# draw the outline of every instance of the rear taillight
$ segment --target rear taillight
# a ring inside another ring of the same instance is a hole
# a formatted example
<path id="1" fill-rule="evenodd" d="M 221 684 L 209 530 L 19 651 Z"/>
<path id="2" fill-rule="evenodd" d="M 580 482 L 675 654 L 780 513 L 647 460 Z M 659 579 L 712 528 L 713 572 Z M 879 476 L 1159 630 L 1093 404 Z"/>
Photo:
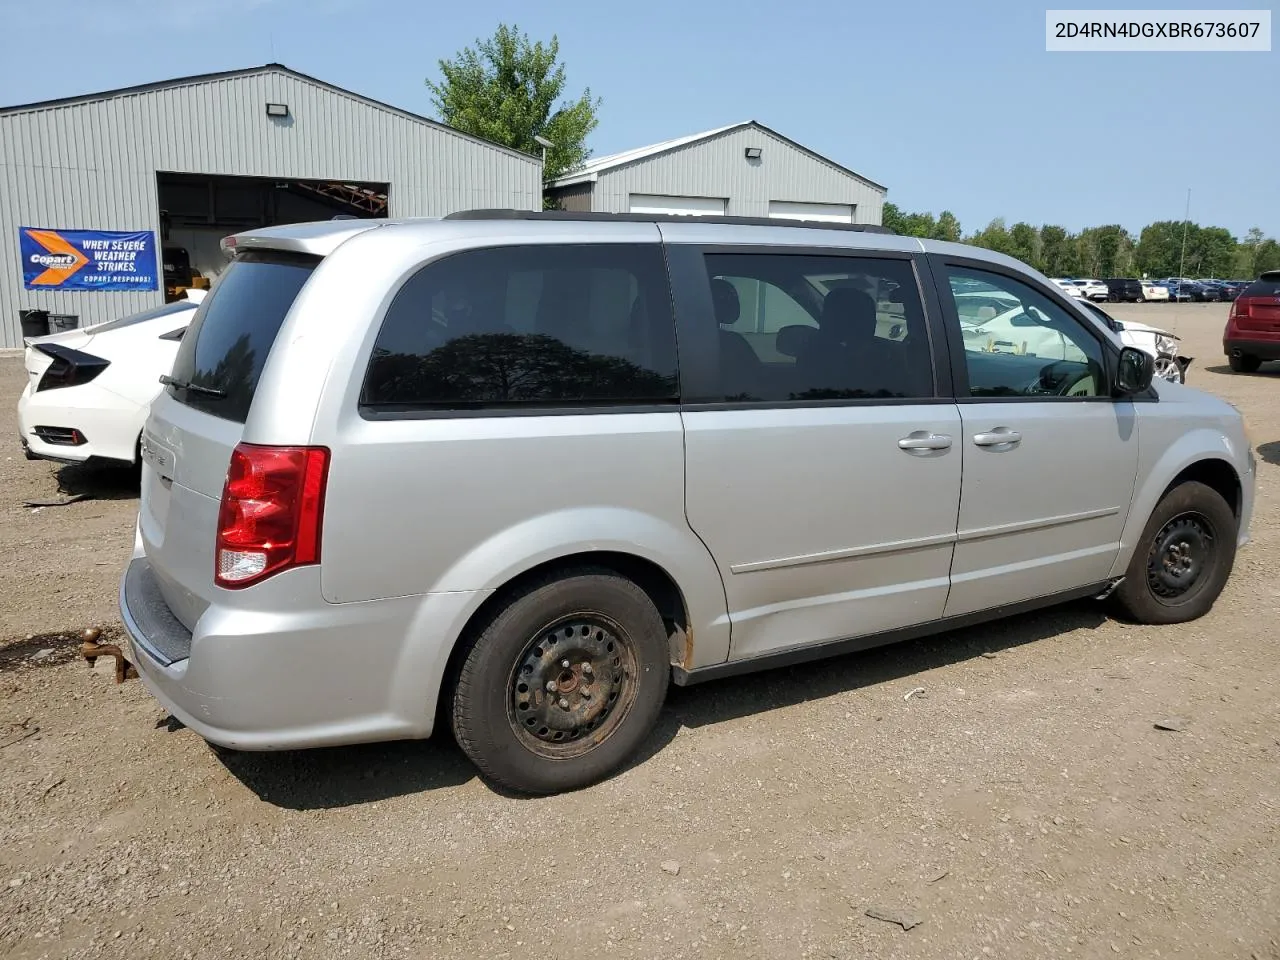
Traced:
<path id="1" fill-rule="evenodd" d="M 1229 321 L 1244 319 L 1249 319 L 1251 315 L 1250 309 L 1251 305 L 1251 299 L 1246 297 L 1237 297 L 1232 303 L 1231 309 L 1229 313 Z"/>
<path id="2" fill-rule="evenodd" d="M 104 371 L 111 363 L 105 359 L 57 344 L 45 344 L 35 343 L 34 348 L 51 357 L 52 361 L 44 372 L 35 389 L 39 391 L 82 385 L 91 381 Z"/>
<path id="3" fill-rule="evenodd" d="M 282 447 L 241 443 L 233 451 L 223 492 L 219 516 L 215 556 L 215 581 L 218 586 L 231 589 L 249 586 L 285 569 L 319 562 L 322 517 L 329 456 L 328 449 L 321 447 Z"/>

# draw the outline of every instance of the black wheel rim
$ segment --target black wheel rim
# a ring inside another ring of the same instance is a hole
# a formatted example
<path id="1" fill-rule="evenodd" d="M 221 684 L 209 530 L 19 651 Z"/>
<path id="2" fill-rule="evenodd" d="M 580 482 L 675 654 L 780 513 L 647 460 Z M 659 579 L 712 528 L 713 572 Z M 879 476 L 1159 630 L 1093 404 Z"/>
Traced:
<path id="1" fill-rule="evenodd" d="M 577 613 L 548 624 L 529 641 L 515 661 L 508 686 L 508 717 L 512 730 L 525 749 L 548 759 L 571 759 L 586 754 L 609 738 L 623 721 L 636 700 L 637 676 L 635 646 L 622 626 L 598 613 Z"/>
<path id="2" fill-rule="evenodd" d="M 1201 514 L 1189 512 L 1174 517 L 1161 529 L 1152 542 L 1147 564 L 1147 580 L 1153 596 L 1160 602 L 1173 605 L 1184 602 L 1203 585 L 1214 562 L 1215 546 L 1215 533 L 1209 520 Z"/>

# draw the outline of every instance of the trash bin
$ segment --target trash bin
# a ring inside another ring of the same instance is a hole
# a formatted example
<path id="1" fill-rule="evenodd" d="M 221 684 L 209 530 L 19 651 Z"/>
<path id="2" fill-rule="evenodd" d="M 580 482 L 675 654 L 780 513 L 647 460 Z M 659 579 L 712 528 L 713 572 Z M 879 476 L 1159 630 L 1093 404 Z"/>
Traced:
<path id="1" fill-rule="evenodd" d="M 77 315 L 49 314 L 49 325 L 52 332 L 60 332 L 75 329 L 79 327 L 79 319 Z"/>
<path id="2" fill-rule="evenodd" d="M 47 336 L 50 332 L 49 315 L 48 311 L 36 309 L 22 309 L 20 313 L 20 320 L 21 330 L 23 338 Z"/>

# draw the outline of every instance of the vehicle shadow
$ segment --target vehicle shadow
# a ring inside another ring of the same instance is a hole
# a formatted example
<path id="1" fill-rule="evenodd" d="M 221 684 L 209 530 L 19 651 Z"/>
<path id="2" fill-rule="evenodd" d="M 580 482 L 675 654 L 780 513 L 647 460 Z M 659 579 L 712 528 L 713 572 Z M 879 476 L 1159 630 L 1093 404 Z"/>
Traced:
<path id="1" fill-rule="evenodd" d="M 67 496 L 99 500 L 118 500 L 137 499 L 140 494 L 140 469 L 136 466 L 88 463 L 64 465 L 56 471 L 55 476 L 59 492 Z"/>
<path id="2" fill-rule="evenodd" d="M 706 726 L 908 678 L 935 668 L 999 652 L 1080 629 L 1095 629 L 1107 620 L 1101 603 L 1082 601 L 974 627 L 834 658 L 681 688 L 673 686 L 656 727 L 627 769 L 644 763 L 663 750 L 683 728 Z M 477 776 L 477 772 L 439 723 L 436 734 L 429 740 L 274 753 L 215 751 L 227 769 L 260 799 L 285 808 L 301 810 L 339 808 L 463 784 Z M 495 793 L 513 800 L 529 798 L 490 784 Z"/>
<path id="3" fill-rule="evenodd" d="M 1264 363 L 1255 373 L 1239 373 L 1232 371 L 1229 365 L 1225 364 L 1203 367 L 1205 372 L 1235 376 L 1270 377 L 1280 376 L 1280 363 Z"/>
<path id="4" fill-rule="evenodd" d="M 1272 441 L 1258 445 L 1255 449 L 1258 458 L 1272 465 L 1280 465 L 1280 441 Z"/>

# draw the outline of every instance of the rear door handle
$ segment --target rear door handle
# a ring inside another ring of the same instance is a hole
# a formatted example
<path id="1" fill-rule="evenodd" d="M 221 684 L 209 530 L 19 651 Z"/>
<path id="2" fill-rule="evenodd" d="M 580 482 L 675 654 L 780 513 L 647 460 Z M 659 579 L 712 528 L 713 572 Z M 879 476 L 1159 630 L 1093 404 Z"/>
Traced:
<path id="1" fill-rule="evenodd" d="M 1022 438 L 1021 433 L 1003 428 L 996 428 L 995 430 L 974 435 L 973 440 L 975 445 L 986 447 L 1005 446 L 1012 446 L 1020 442 Z"/>
<path id="2" fill-rule="evenodd" d="M 949 449 L 953 442 L 951 436 L 931 434 L 922 431 L 917 431 L 897 441 L 899 448 L 908 451 L 920 450 L 924 451 Z"/>

